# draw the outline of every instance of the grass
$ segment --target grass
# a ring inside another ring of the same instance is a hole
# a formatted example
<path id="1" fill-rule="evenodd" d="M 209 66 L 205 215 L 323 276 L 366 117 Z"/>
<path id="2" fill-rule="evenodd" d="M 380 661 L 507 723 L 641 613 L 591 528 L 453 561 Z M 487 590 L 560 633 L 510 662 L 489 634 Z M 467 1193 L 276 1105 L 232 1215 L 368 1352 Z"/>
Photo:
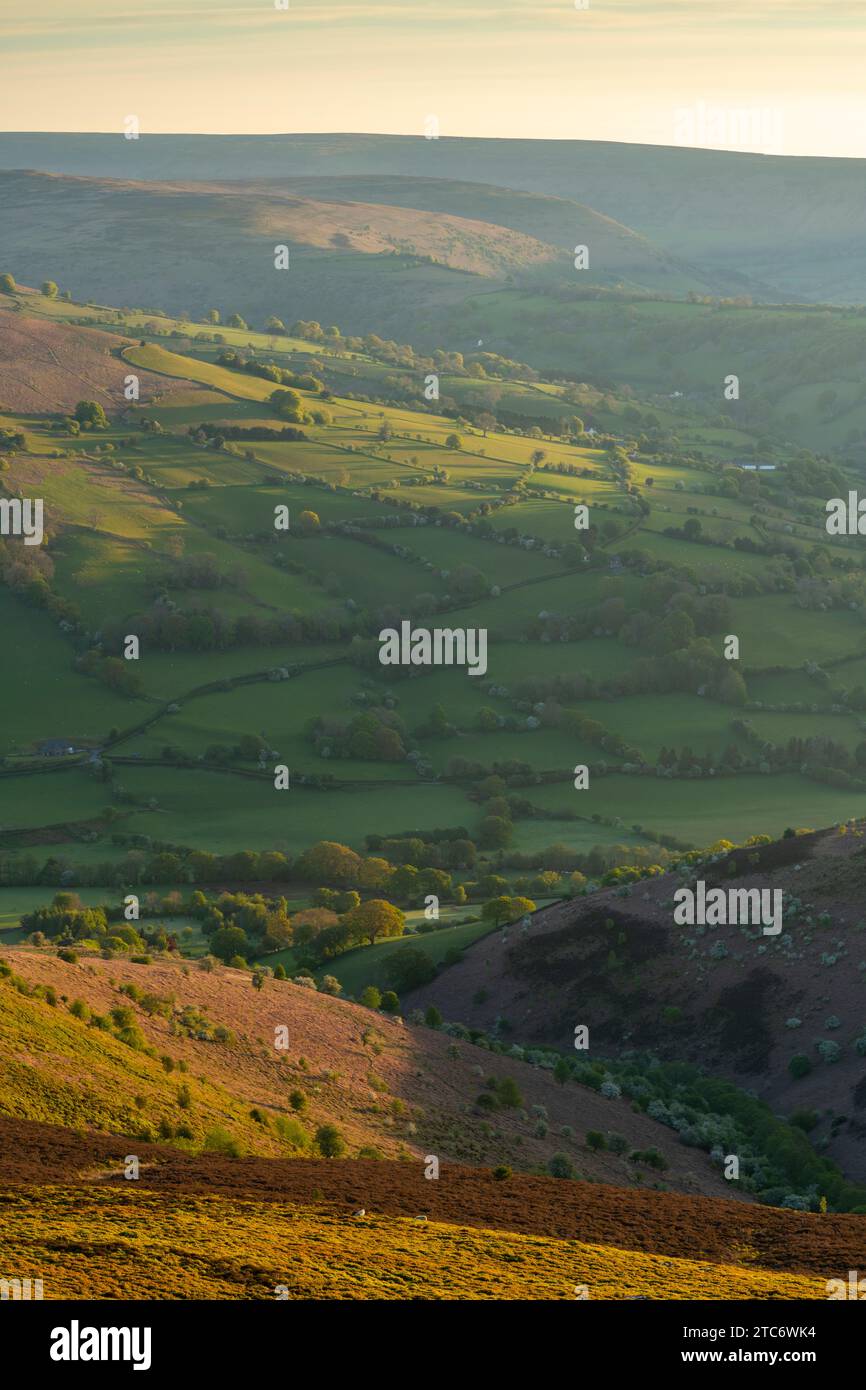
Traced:
<path id="1" fill-rule="evenodd" d="M 676 780 L 665 783 L 663 798 L 656 778 L 614 775 L 595 780 L 591 811 L 619 818 L 624 829 L 638 823 L 700 848 L 725 837 L 741 841 L 753 834 L 780 835 L 790 825 L 822 826 L 837 823 L 852 814 L 852 795 L 844 790 L 809 781 L 792 773 L 773 776 L 750 775 L 709 781 Z M 532 802 L 548 809 L 576 809 L 575 803 L 580 794 L 567 785 L 532 789 Z M 543 828 L 546 844 L 568 837 L 545 824 Z M 608 829 L 597 837 L 598 842 L 612 837 Z"/>
<path id="2" fill-rule="evenodd" d="M 0 592 L 0 616 L 17 658 L 3 752 L 20 753 L 45 737 L 100 744 L 111 727 L 130 728 L 160 703 L 178 699 L 181 708 L 117 747 L 120 757 L 157 758 L 168 743 L 197 758 L 215 743 L 234 745 L 244 733 L 263 734 L 295 776 L 324 773 L 359 784 L 359 791 L 276 794 L 269 783 L 193 769 L 117 766 L 118 794 L 81 773 L 0 779 L 0 825 L 23 829 L 92 818 L 112 802 L 124 815 L 123 829 L 213 850 L 274 846 L 295 853 L 316 837 L 335 837 L 360 847 L 371 830 L 465 823 L 473 834 L 481 813 L 462 788 L 417 783 L 408 764 L 320 759 L 305 729 L 316 714 L 348 721 L 363 687 L 373 699 L 390 697 L 425 759 L 440 777 L 454 755 L 484 762 L 519 760 L 540 771 L 568 770 L 603 754 L 558 732 L 478 734 L 480 707 L 514 715 L 512 700 L 478 688 L 489 681 L 513 693 L 524 676 L 583 673 L 601 682 L 627 673 L 644 652 L 609 635 L 568 643 L 525 640 L 540 613 L 579 614 L 613 593 L 639 605 L 645 580 L 631 572 L 613 579 L 606 565 L 563 575 L 564 563 L 535 549 L 501 545 L 409 513 L 398 502 L 470 512 L 524 480 L 529 489 L 517 502 L 488 511 L 495 532 L 510 528 L 558 547 L 574 539 L 573 503 L 584 496 L 601 522 L 630 506 L 602 448 L 555 438 L 556 420 L 580 412 L 628 437 L 651 415 L 682 438 L 691 430 L 703 452 L 734 458 L 751 437 L 699 403 L 699 394 L 677 400 L 649 385 L 655 348 L 634 346 L 642 336 L 685 334 L 700 360 L 688 368 L 693 386 L 701 380 L 711 328 L 731 344 L 746 322 L 742 315 L 656 301 L 625 307 L 586 301 L 580 316 L 609 346 L 618 317 L 634 336 L 622 369 L 634 370 L 638 391 L 631 399 L 592 387 L 521 381 L 502 383 L 502 409 L 540 422 L 536 434 L 481 429 L 401 404 L 349 399 L 339 391 L 390 391 L 391 369 L 363 354 L 352 356 L 242 330 L 224 332 L 229 342 L 252 343 L 296 367 L 323 356 L 331 424 L 307 426 L 307 441 L 232 443 L 224 452 L 196 448 L 184 432 L 199 420 L 274 424 L 265 404 L 273 384 L 217 366 L 215 347 L 178 338 L 130 346 L 128 361 L 171 377 L 177 392 L 96 434 L 60 438 L 37 416 L 20 420 L 31 452 L 14 458 L 6 479 L 12 488 L 39 488 L 47 503 L 57 592 L 76 603 L 88 635 L 120 620 L 130 632 L 165 584 L 172 554 L 209 555 L 234 582 L 215 591 L 171 588 L 170 599 L 182 610 L 215 605 L 228 617 L 318 614 L 323 623 L 365 609 L 371 626 L 423 592 L 443 600 L 458 567 L 471 564 L 502 592 L 447 611 L 447 626 L 485 627 L 489 638 L 487 681 L 433 669 L 403 681 L 340 664 L 281 684 L 263 682 L 187 700 L 186 692 L 209 682 L 342 655 L 349 639 L 204 651 L 144 651 L 137 669 L 150 702 L 124 700 L 72 669 L 73 652 L 92 637 L 61 633 L 49 619 Z M 724 779 L 713 784 L 599 777 L 582 800 L 567 783 L 525 790 L 537 806 L 586 813 L 582 822 L 518 819 L 514 847 L 529 851 L 558 839 L 619 838 L 636 822 L 691 840 L 784 827 L 791 816 L 811 824 L 852 813 L 850 795 L 794 776 Z M 721 540 L 749 531 L 753 503 L 711 495 L 717 479 L 674 452 L 661 461 L 643 454 L 632 459 L 632 480 L 653 507 L 638 531 L 607 545 L 608 553 L 640 548 L 710 585 L 735 573 L 766 579 L 767 557 L 663 536 L 695 508 L 707 533 Z M 854 609 L 803 610 L 788 592 L 732 599 L 731 631 L 738 634 L 750 698 L 824 705 L 828 694 L 801 674 L 801 664 L 864 650 L 862 614 Z M 716 756 L 729 741 L 736 709 L 681 693 L 581 702 L 580 709 L 654 758 L 663 744 Z M 275 505 L 316 511 L 324 523 L 400 521 L 374 534 L 410 552 L 403 558 L 338 535 L 270 543 Z M 543 321 L 553 356 L 571 340 L 573 312 L 541 295 L 495 291 L 482 299 L 491 321 L 520 313 L 531 338 Z M 776 742 L 819 731 L 815 716 L 758 713 L 755 727 Z M 82 314 L 139 336 L 151 316 L 95 308 Z M 483 400 L 490 384 L 445 375 L 443 393 L 463 402 Z M 95 844 L 61 841 L 57 853 L 77 862 L 115 854 L 107 838 Z M 839 717 L 827 729 L 851 749 L 861 741 L 858 719 Z M 431 739 L 422 730 L 437 703 L 457 732 Z M 762 484 L 779 528 L 788 516 L 778 478 Z M 549 464 L 575 464 L 587 477 L 528 469 L 539 447 Z M 833 673 L 831 686 L 866 681 L 866 659 Z M 28 307 L 61 320 L 71 309 L 27 295 Z M 325 256 L 348 289 L 358 267 Z M 448 482 L 413 485 L 436 464 L 448 470 Z M 156 417 L 170 434 L 145 433 L 137 426 Z M 396 286 L 405 270 L 395 263 L 381 269 Z M 772 311 L 750 320 L 776 332 Z M 591 815 L 620 819 L 621 826 L 592 825 Z M 778 663 L 785 677 L 753 674 Z M 463 439 L 460 450 L 445 446 L 452 432 Z M 116 465 L 141 466 L 143 481 Z M 392 438 L 376 439 L 384 421 Z M 299 573 L 275 565 L 286 557 Z"/>
<path id="3" fill-rule="evenodd" d="M 330 961 L 316 973 L 319 979 L 328 974 L 335 976 L 340 982 L 346 994 L 356 996 L 368 985 L 372 984 L 384 989 L 388 987 L 385 971 L 386 962 L 395 954 L 408 946 L 422 948 L 438 967 L 451 949 L 463 950 L 491 931 L 488 923 L 479 921 L 452 925 L 444 925 L 435 931 L 393 940 L 387 940 L 355 949 Z M 289 975 L 298 969 L 294 951 L 287 950 L 266 956 L 263 962 L 271 966 L 283 964 Z M 455 916 L 464 917 L 474 909 L 442 906 L 441 915 L 443 921 Z M 407 922 L 423 920 L 423 912 L 407 913 Z"/>
<path id="4" fill-rule="evenodd" d="M 275 1299 L 279 1286 L 290 1300 L 573 1300 L 582 1285 L 591 1299 L 615 1300 L 638 1296 L 668 1299 L 814 1299 L 827 1297 L 823 1279 L 631 1252 L 599 1245 L 375 1215 L 354 1219 L 291 1204 L 217 1196 L 57 1186 L 7 1192 L 0 1233 L 18 1277 L 42 1278 L 45 1299 Z"/>
<path id="5" fill-rule="evenodd" d="M 463 823 L 468 808 L 463 794 L 453 787 L 425 785 L 422 804 L 418 798 L 418 783 L 392 790 L 378 787 L 346 791 L 314 792 L 294 788 L 278 793 L 271 780 L 249 781 L 222 773 L 126 767 L 121 770 L 120 781 L 132 794 L 145 800 L 155 796 L 161 809 L 157 812 L 134 812 L 125 824 L 131 833 L 138 832 L 220 853 L 243 847 L 270 848 L 296 855 L 313 841 L 332 837 L 337 826 L 343 842 L 362 849 L 366 833 L 408 826 L 424 828 Z"/>
<path id="6" fill-rule="evenodd" d="M 77 742 L 102 740 L 113 725 L 127 722 L 143 707 L 80 675 L 72 669 L 72 651 L 47 615 L 29 608 L 0 587 L 0 620 L 9 657 L 5 682 L 4 718 L 0 739 L 0 752 L 5 755 L 28 752 L 44 739 L 65 738 Z M 26 802 L 28 795 L 17 780 L 14 789 L 0 778 L 0 824 L 8 824 L 22 799 Z M 56 805 L 52 821 L 64 818 L 62 806 Z M 44 780 L 31 777 L 30 782 Z"/>

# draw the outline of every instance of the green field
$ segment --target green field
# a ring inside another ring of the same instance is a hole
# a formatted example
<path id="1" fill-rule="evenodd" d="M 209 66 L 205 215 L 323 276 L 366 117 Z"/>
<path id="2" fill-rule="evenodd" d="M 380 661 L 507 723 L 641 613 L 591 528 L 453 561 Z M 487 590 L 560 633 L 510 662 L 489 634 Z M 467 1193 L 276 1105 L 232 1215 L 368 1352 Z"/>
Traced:
<path id="1" fill-rule="evenodd" d="M 305 440 L 228 438 L 217 448 L 190 436 L 197 426 L 258 431 L 282 427 L 267 405 L 274 383 L 215 363 L 218 348 L 170 318 L 159 329 L 182 334 L 159 342 L 154 319 L 92 307 L 81 317 L 130 333 L 125 359 L 173 384 L 163 400 L 110 418 L 108 428 L 64 436 L 46 415 L 7 418 L 26 437 L 3 479 L 8 489 L 39 490 L 46 500 L 51 595 L 73 606 L 72 622 L 60 623 L 32 603 L 16 576 L 0 592 L 0 615 L 17 663 L 6 687 L 0 817 L 9 853 L 53 854 L 72 867 L 122 857 L 111 832 L 217 853 L 274 847 L 292 856 L 322 837 L 363 848 L 367 834 L 460 825 L 477 836 L 486 813 L 475 783 L 497 768 L 505 796 L 564 817 L 548 820 L 515 808 L 505 845 L 479 844 L 480 863 L 494 863 L 498 852 L 540 854 L 558 840 L 584 855 L 595 844 L 646 845 L 646 830 L 694 843 L 845 817 L 859 809 L 856 764 L 866 725 L 855 688 L 866 685 L 866 589 L 848 540 L 832 555 L 822 545 L 820 494 L 790 491 L 782 442 L 768 445 L 777 467 L 759 481 L 727 467 L 754 439 L 693 396 L 676 400 L 652 387 L 638 352 L 619 363 L 637 394 L 544 380 L 494 383 L 495 401 L 522 424 L 487 426 L 387 398 L 398 381 L 375 353 L 227 330 L 225 341 L 296 370 L 318 370 L 328 378 L 327 402 L 302 391 Z M 423 625 L 487 629 L 487 670 L 482 678 L 447 669 L 387 670 L 374 659 L 378 632 L 407 616 Z M 682 609 L 693 617 L 682 651 L 722 654 L 725 636 L 739 637 L 742 691 L 720 699 L 698 676 L 665 686 L 668 651 L 657 630 Z M 657 302 L 634 307 L 635 343 L 656 331 L 690 333 L 695 348 L 692 381 L 720 362 L 700 306 Z M 792 764 L 757 773 L 758 741 L 783 751 L 790 740 L 829 739 L 853 778 L 851 790 L 818 782 Z M 704 761 L 704 776 L 596 775 L 586 793 L 572 790 L 576 763 L 620 765 L 617 738 L 652 767 L 667 749 Z M 75 670 L 76 657 L 94 646 L 116 657 L 123 634 L 146 633 L 131 695 Z M 110 742 L 105 770 L 51 766 L 25 777 L 22 759 L 53 738 L 90 752 Z M 362 715 L 396 727 L 400 744 L 382 757 L 345 743 Z M 442 391 L 469 413 L 491 400 L 489 385 L 449 369 Z M 525 309 L 530 337 L 546 300 L 489 294 L 485 314 Z M 620 310 L 590 301 L 581 308 L 586 330 L 606 332 Z M 732 746 L 753 763 L 730 775 L 705 775 Z M 597 436 L 557 434 L 572 412 L 592 415 Z M 584 560 L 573 507 L 588 504 L 592 534 Z M 553 360 L 570 338 L 554 312 L 546 340 Z M 743 325 L 734 311 L 713 318 L 724 341 Z M 246 737 L 268 749 L 261 766 L 237 752 Z M 69 310 L 37 298 L 36 312 L 61 324 Z M 697 519 L 703 543 L 663 534 Z M 275 762 L 290 767 L 292 791 L 273 789 Z M 699 611 L 708 595 L 727 606 L 706 626 Z M 275 508 L 289 508 L 289 532 L 275 530 Z M 751 720 L 752 741 L 731 727 L 743 715 Z M 592 737 L 568 729 L 578 717 L 591 722 Z M 662 444 L 638 443 L 643 427 L 656 431 Z M 807 663 L 829 666 L 828 679 L 807 674 Z M 324 777 L 337 784 L 313 791 L 303 780 Z M 307 412 L 327 405 L 317 424 Z"/>
<path id="2" fill-rule="evenodd" d="M 479 921 L 452 926 L 442 925 L 435 931 L 394 940 L 387 940 L 351 951 L 331 961 L 316 974 L 319 980 L 325 975 L 332 975 L 339 980 L 345 994 L 357 996 L 368 984 L 387 989 L 387 978 L 384 972 L 385 964 L 390 957 L 408 946 L 420 947 L 436 965 L 440 965 L 450 951 L 463 949 L 491 932 L 489 924 Z M 269 954 L 263 962 L 272 967 L 282 963 L 290 975 L 298 966 L 291 950 Z M 448 916 L 459 916 L 462 922 L 467 910 L 443 908 L 441 920 L 446 923 Z M 420 914 L 407 914 L 407 922 Z"/>

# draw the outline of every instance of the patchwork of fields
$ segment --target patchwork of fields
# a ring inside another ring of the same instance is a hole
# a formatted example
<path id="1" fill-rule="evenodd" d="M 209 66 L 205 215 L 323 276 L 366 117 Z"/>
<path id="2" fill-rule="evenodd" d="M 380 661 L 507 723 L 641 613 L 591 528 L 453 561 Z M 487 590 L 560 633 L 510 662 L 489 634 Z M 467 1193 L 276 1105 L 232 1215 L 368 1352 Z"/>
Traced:
<path id="1" fill-rule="evenodd" d="M 111 314 L 112 337 L 89 327 L 89 342 L 124 370 L 146 371 L 149 400 L 110 411 L 103 428 L 64 432 L 48 414 L 8 415 L 3 425 L 25 439 L 2 477 L 7 492 L 44 497 L 51 603 L 34 603 L 16 577 L 0 591 L 4 628 L 19 658 L 7 686 L 0 824 L 7 847 L 47 845 L 73 868 L 117 832 L 219 852 L 252 846 L 296 853 L 317 837 L 363 847 L 365 835 L 455 824 L 475 833 L 485 810 L 478 780 L 494 775 L 515 798 L 502 842 L 482 849 L 539 854 L 556 842 L 626 846 L 664 835 L 689 846 L 847 816 L 858 801 L 857 754 L 866 726 L 857 693 L 866 674 L 863 588 L 856 567 L 834 579 L 831 560 L 815 561 L 821 501 L 783 483 L 784 454 L 770 482 L 730 470 L 725 450 L 627 442 L 615 398 L 605 403 L 608 434 L 575 433 L 567 412 L 601 404 L 589 389 L 510 381 L 507 400 L 526 417 L 521 429 L 471 419 L 471 378 L 442 375 L 442 393 L 464 393 L 458 419 L 390 400 L 395 384 L 373 352 L 226 329 L 222 342 L 300 376 L 301 439 L 273 441 L 272 381 L 219 363 L 188 326 L 174 326 L 171 351 L 140 314 Z M 488 629 L 487 670 L 479 679 L 457 670 L 383 668 L 374 658 L 377 632 L 405 619 Z M 358 756 L 342 733 L 363 711 L 399 731 L 387 756 Z M 80 661 L 89 646 L 118 659 L 127 633 L 141 638 L 133 679 L 100 679 Z M 849 762 L 834 785 L 815 785 L 827 758 L 778 751 L 824 738 L 840 746 Z M 22 295 L 17 323 L 68 333 L 60 302 Z M 723 677 L 723 643 L 730 633 L 740 639 L 734 686 Z M 246 736 L 263 750 L 252 764 L 225 754 Z M 571 770 L 580 762 L 591 767 L 590 789 L 574 791 Z M 288 765 L 293 789 L 275 792 L 272 767 Z M 576 505 L 585 503 L 590 530 L 576 529 Z M 289 529 L 274 526 L 280 507 L 289 511 Z M 88 826 L 86 837 L 51 828 Z M 76 750 L 46 759 L 46 747 Z"/>

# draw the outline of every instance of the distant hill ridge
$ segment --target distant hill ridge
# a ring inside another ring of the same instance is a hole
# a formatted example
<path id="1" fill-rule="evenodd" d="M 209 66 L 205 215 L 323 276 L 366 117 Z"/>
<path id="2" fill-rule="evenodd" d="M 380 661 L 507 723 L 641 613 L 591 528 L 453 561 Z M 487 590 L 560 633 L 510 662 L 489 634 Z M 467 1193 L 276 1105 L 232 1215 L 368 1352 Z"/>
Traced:
<path id="1" fill-rule="evenodd" d="M 228 136 L 148 135 L 128 142 L 119 134 L 59 135 L 21 132 L 0 134 L 0 169 L 33 168 L 67 174 L 150 179 L 256 179 L 398 175 L 479 182 L 574 200 L 641 233 L 667 253 L 693 263 L 713 278 L 725 273 L 770 285 L 780 299 L 857 303 L 866 301 L 866 271 L 859 250 L 866 232 L 866 181 L 861 160 L 771 156 L 700 149 L 583 141 L 500 140 L 347 134 Z"/>

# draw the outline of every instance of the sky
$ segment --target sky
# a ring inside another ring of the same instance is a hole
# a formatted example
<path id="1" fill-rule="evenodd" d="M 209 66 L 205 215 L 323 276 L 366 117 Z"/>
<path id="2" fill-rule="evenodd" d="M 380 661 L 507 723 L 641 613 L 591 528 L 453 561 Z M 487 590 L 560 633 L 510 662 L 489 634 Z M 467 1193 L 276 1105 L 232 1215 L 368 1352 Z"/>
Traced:
<path id="1" fill-rule="evenodd" d="M 32 0 L 0 0 L 0 51 L 5 56 L 0 94 L 0 130 L 123 132 L 128 117 L 137 116 L 142 137 L 149 133 L 253 133 L 337 131 L 468 136 L 607 140 L 754 150 L 765 154 L 866 156 L 866 0 L 64 0 L 36 6 Z"/>

